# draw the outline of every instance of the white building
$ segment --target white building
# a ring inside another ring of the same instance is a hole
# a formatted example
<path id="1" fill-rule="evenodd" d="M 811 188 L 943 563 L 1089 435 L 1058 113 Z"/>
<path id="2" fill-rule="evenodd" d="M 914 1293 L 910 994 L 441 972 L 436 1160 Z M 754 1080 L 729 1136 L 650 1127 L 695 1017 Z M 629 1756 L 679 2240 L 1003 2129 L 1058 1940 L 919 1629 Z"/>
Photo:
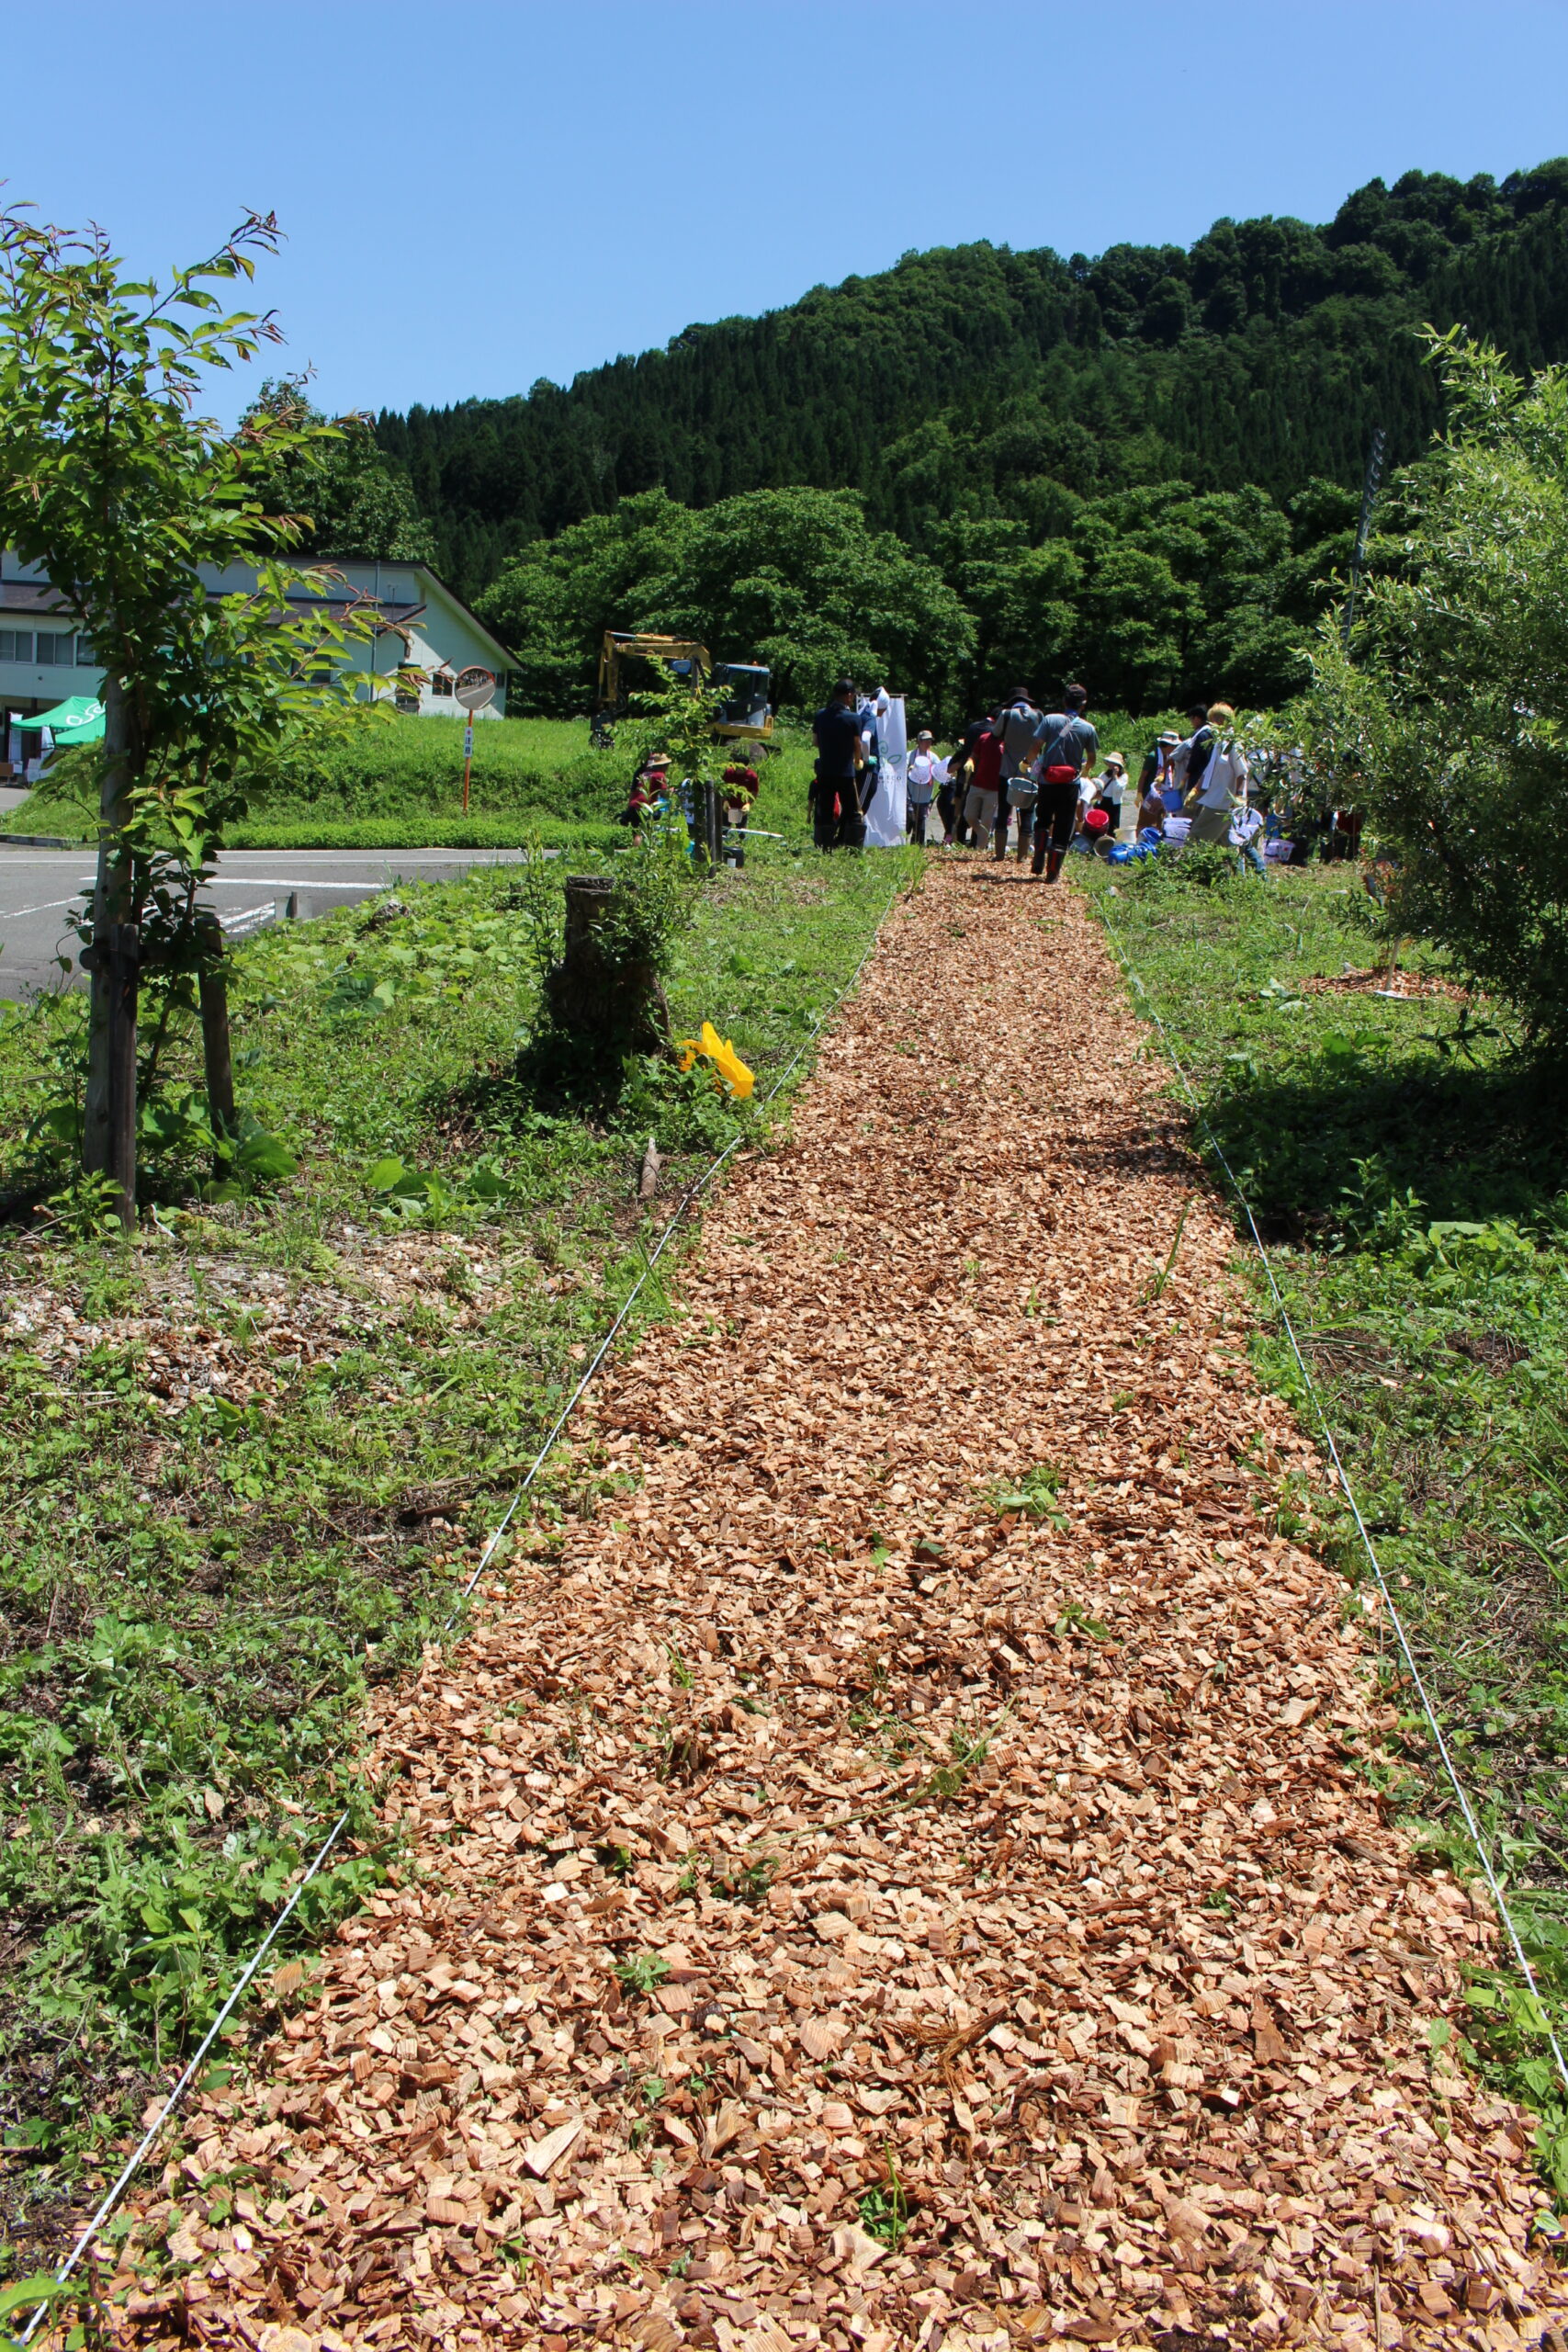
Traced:
<path id="1" fill-rule="evenodd" d="M 371 600 L 380 616 L 373 638 L 350 648 L 350 666 L 367 673 L 358 699 L 390 698 L 402 710 L 426 715 L 459 715 L 452 687 L 464 668 L 486 668 L 497 677 L 496 697 L 479 717 L 504 716 L 505 679 L 513 656 L 424 564 L 321 559 L 319 567 L 336 575 L 324 597 L 299 588 L 298 600 L 341 615 L 350 604 Z M 100 695 L 104 677 L 90 644 L 63 596 L 54 590 L 39 566 L 23 563 L 8 550 L 0 555 L 0 707 L 8 736 L 12 718 L 35 716 L 73 695 Z M 203 566 L 203 577 L 213 594 L 242 592 L 254 584 L 254 570 L 234 565 L 223 571 Z M 14 744 L 0 743 L 15 758 Z"/>

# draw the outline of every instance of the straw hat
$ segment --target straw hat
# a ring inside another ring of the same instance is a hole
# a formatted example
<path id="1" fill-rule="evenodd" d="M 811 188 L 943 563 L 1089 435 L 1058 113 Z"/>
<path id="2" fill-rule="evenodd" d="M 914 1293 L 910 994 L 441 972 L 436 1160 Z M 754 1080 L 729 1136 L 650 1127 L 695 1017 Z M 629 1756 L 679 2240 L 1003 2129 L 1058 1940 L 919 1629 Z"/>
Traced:
<path id="1" fill-rule="evenodd" d="M 649 760 L 648 763 L 650 768 L 668 768 L 671 764 L 670 755 L 662 753 L 655 753 Z"/>

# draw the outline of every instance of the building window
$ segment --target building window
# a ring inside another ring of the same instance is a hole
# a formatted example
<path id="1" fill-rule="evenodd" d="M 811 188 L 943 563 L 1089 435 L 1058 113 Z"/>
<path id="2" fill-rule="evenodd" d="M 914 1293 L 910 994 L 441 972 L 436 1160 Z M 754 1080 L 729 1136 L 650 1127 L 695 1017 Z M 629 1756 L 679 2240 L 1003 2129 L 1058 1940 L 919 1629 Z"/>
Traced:
<path id="1" fill-rule="evenodd" d="M 33 653 L 33 639 L 31 632 L 0 630 L 0 662 L 14 662 L 31 664 Z"/>
<path id="2" fill-rule="evenodd" d="M 75 640 L 75 666 L 95 668 L 99 666 L 96 655 L 89 639 L 84 634 L 78 634 Z"/>
<path id="3" fill-rule="evenodd" d="M 71 665 L 73 655 L 73 635 L 39 631 L 37 636 L 36 662 L 40 666 Z"/>
<path id="4" fill-rule="evenodd" d="M 432 695 L 449 697 L 453 695 L 455 680 L 450 673 L 438 673 L 432 681 Z"/>

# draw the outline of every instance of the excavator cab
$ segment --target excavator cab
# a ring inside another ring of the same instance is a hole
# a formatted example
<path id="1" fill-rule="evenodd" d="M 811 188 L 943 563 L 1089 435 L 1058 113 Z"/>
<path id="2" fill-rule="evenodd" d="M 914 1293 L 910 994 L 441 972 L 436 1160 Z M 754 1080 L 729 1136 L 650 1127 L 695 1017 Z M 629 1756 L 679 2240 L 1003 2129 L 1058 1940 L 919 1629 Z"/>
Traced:
<path id="1" fill-rule="evenodd" d="M 715 686 L 725 690 L 726 697 L 715 732 L 721 740 L 766 740 L 773 732 L 773 714 L 768 701 L 772 673 L 761 665 L 718 664 L 712 676 Z"/>

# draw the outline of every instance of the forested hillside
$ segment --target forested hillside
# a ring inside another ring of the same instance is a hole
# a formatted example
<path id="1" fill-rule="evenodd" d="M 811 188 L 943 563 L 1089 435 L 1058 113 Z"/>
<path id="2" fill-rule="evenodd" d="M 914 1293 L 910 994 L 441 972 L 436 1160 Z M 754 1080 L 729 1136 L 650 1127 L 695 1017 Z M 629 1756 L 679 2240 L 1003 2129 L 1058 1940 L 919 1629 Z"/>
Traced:
<path id="1" fill-rule="evenodd" d="M 1190 679 L 1250 695 L 1285 690 L 1314 581 L 1344 550 L 1372 425 L 1386 426 L 1393 464 L 1416 455 L 1439 420 L 1438 394 L 1416 330 L 1461 322 L 1528 366 L 1568 356 L 1568 160 L 1494 180 L 1415 173 L 1358 190 L 1321 229 L 1285 218 L 1219 222 L 1190 248 L 1116 246 L 1096 259 L 978 245 L 906 255 L 891 271 L 815 290 L 785 311 L 689 328 L 668 345 L 515 398 L 380 416 L 378 438 L 435 532 L 440 568 L 474 598 L 524 551 L 655 488 L 693 510 L 787 485 L 861 492 L 871 528 L 893 531 L 933 564 L 976 622 L 966 665 L 978 684 L 1016 631 L 976 575 L 998 551 L 1060 550 L 1056 623 L 1019 659 L 1081 658 L 1106 691 L 1158 697 Z M 1216 601 L 1215 541 L 1234 592 L 1240 540 L 1248 619 L 1237 637 Z M 539 602 L 525 578 L 490 607 L 499 622 L 530 622 Z M 578 666 L 574 641 L 540 650 L 552 677 Z"/>

